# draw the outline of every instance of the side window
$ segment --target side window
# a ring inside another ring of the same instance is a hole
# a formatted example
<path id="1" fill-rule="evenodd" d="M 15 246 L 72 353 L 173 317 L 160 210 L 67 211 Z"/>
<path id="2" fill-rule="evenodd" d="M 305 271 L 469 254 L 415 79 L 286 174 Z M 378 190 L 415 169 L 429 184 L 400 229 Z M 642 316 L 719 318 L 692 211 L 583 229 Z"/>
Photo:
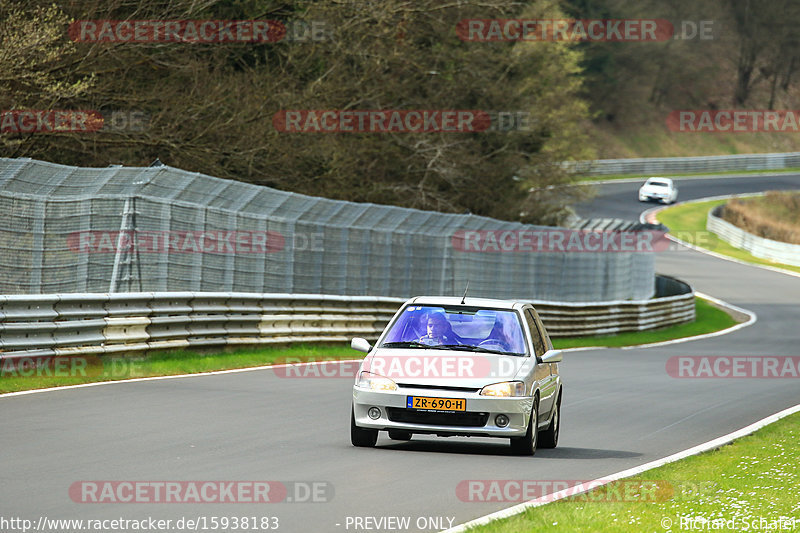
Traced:
<path id="1" fill-rule="evenodd" d="M 536 322 L 535 318 L 530 309 L 526 309 L 525 314 L 526 321 L 530 330 L 533 342 L 534 350 L 537 357 L 541 357 L 546 351 L 544 340 L 539 327 Z"/>
<path id="2" fill-rule="evenodd" d="M 546 332 L 546 329 L 543 324 L 540 318 L 537 313 L 536 317 L 536 322 L 538 327 L 541 334 L 544 339 L 545 351 L 551 350 L 554 348 L 551 340 L 549 336 Z"/>

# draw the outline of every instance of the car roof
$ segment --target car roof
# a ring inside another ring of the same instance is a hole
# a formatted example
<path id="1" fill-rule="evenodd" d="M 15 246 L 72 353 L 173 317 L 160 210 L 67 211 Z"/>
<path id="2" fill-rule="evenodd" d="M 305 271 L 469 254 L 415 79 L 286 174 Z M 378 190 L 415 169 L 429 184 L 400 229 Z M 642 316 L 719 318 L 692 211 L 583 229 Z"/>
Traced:
<path id="1" fill-rule="evenodd" d="M 656 181 L 671 184 L 673 183 L 671 179 L 670 178 L 656 177 L 651 177 L 647 179 L 647 182 L 651 182 Z"/>
<path id="2" fill-rule="evenodd" d="M 419 296 L 411 299 L 406 303 L 410 304 L 429 305 L 436 305 L 452 307 L 454 306 L 477 307 L 483 307 L 499 309 L 508 309 L 510 310 L 519 308 L 530 302 L 519 300 L 509 300 L 482 298 L 466 297 L 462 305 L 462 297 L 424 296 Z"/>

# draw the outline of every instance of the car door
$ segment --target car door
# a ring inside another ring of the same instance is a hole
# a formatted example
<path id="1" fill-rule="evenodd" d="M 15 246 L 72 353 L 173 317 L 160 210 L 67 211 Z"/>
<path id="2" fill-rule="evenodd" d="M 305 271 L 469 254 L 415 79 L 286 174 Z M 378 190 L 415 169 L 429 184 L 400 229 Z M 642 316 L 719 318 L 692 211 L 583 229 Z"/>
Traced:
<path id="1" fill-rule="evenodd" d="M 543 416 L 548 416 L 551 411 L 555 397 L 556 387 L 555 381 L 556 377 L 552 375 L 550 363 L 545 363 L 541 362 L 541 358 L 548 348 L 548 344 L 546 336 L 542 327 L 537 322 L 538 317 L 535 312 L 531 307 L 526 307 L 524 311 L 525 320 L 530 334 L 536 360 L 534 374 L 534 379 L 539 383 L 540 391 L 540 401 L 539 405 L 540 423 Z"/>
<path id="2" fill-rule="evenodd" d="M 538 313 L 533 309 L 533 314 L 540 331 L 542 332 L 546 346 L 545 347 L 547 351 L 555 349 Z M 560 386 L 559 367 L 557 361 L 552 363 L 547 363 L 550 369 L 550 373 L 552 384 L 555 388 L 555 393 L 558 394 L 558 387 Z"/>

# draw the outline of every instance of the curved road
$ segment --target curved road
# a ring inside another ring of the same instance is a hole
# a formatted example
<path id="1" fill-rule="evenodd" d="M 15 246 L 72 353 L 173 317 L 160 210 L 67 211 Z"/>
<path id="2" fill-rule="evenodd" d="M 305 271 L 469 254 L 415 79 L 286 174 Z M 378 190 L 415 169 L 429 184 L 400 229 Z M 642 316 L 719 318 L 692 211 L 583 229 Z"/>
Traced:
<path id="1" fill-rule="evenodd" d="M 350 445 L 348 433 L 351 379 L 286 379 L 268 370 L 105 385 L 1 398 L 2 414 L 0 488 L 0 517 L 97 519 L 140 518 L 174 519 L 220 516 L 278 516 L 282 532 L 366 531 L 352 526 L 352 517 L 410 517 L 410 528 L 401 530 L 369 523 L 373 531 L 416 531 L 454 525 L 512 505 L 508 503 L 461 502 L 455 488 L 464 479 L 588 480 L 646 463 L 730 432 L 799 402 L 800 388 L 796 379 L 675 379 L 666 374 L 665 361 L 673 355 L 798 355 L 800 278 L 724 261 L 685 248 L 658 254 L 658 270 L 688 281 L 697 289 L 758 313 L 758 323 L 730 334 L 698 341 L 645 349 L 568 352 L 562 367 L 565 389 L 561 442 L 556 450 L 539 450 L 533 459 L 509 455 L 507 442 L 484 439 L 415 437 L 410 443 L 398 443 L 381 436 L 376 449 L 356 449 Z M 88 504 L 72 502 L 67 489 L 78 480 L 260 480 L 328 482 L 335 490 L 329 502 L 257 504 Z M 800 176 L 680 181 L 681 199 L 774 188 L 800 188 Z M 635 200 L 636 183 L 601 185 L 603 195 L 580 213 L 634 219 L 644 207 Z"/>
<path id="2" fill-rule="evenodd" d="M 779 174 L 754 176 L 750 175 L 712 177 L 706 178 L 674 178 L 679 191 L 679 201 L 684 201 L 715 196 L 771 190 L 800 189 L 800 174 Z M 637 192 L 644 179 L 635 182 L 627 181 L 608 182 L 595 185 L 598 195 L 592 201 L 576 205 L 576 210 L 583 218 L 607 217 L 637 220 L 640 212 L 647 208 L 648 204 L 638 202 Z"/>

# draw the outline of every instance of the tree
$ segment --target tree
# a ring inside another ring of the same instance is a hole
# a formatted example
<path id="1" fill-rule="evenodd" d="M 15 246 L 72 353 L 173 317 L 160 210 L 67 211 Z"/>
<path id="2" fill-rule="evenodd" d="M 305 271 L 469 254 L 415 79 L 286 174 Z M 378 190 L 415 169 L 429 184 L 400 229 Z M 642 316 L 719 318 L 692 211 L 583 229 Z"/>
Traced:
<path id="1" fill-rule="evenodd" d="M 456 23 L 466 18 L 562 17 L 556 2 L 522 3 L 506 0 L 442 3 L 435 0 L 367 2 L 329 0 L 324 2 L 216 1 L 177 0 L 165 8 L 155 0 L 133 3 L 115 0 L 101 6 L 87 0 L 72 2 L 68 15 L 73 19 L 276 19 L 308 24 L 323 23 L 330 37 L 324 40 L 285 39 L 277 43 L 74 43 L 80 56 L 61 74 L 95 81 L 73 104 L 102 110 L 129 109 L 145 112 L 151 118 L 145 131 L 102 131 L 95 135 L 31 136 L 22 143 L 20 154 L 77 164 L 146 164 L 156 158 L 177 167 L 313 195 L 515 219 L 557 221 L 581 191 L 574 187 L 560 187 L 575 179 L 562 170 L 559 161 L 591 157 L 582 138 L 587 109 L 578 94 L 581 89 L 580 55 L 570 43 L 463 42 L 456 33 Z M 440 110 L 480 110 L 528 113 L 528 130 L 461 133 L 281 133 L 272 126 L 272 118 L 281 110 L 357 110 L 361 109 Z"/>
<path id="2" fill-rule="evenodd" d="M 73 66 L 79 56 L 74 44 L 65 38 L 64 31 L 68 18 L 58 6 L 27 6 L 11 0 L 0 0 L 0 110 L 55 109 L 61 105 L 88 93 L 93 84 L 92 76 L 80 74 Z M 0 147 L 6 156 L 25 155 L 32 141 L 32 134 L 22 135 L 0 134 Z"/>

